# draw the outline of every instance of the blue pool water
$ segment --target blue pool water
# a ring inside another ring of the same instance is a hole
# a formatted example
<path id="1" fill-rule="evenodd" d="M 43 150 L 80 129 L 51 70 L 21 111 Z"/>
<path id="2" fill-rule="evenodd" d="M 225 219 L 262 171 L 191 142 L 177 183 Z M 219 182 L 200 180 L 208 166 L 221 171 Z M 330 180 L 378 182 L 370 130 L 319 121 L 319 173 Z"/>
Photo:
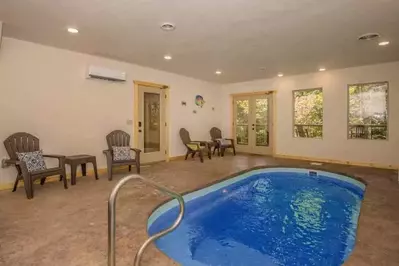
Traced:
<path id="1" fill-rule="evenodd" d="M 317 174 L 310 174 L 308 169 L 268 168 L 256 170 L 250 172 L 186 195 L 186 213 L 181 224 L 176 230 L 160 239 L 156 243 L 157 247 L 167 255 L 184 266 L 221 266 L 312 265 L 334 266 L 342 264 L 350 254 L 354 246 L 359 212 L 365 187 L 362 183 L 344 176 L 320 171 L 312 172 Z M 149 219 L 148 230 L 151 235 L 171 225 L 178 215 L 177 201 L 171 201 L 157 209 Z"/>

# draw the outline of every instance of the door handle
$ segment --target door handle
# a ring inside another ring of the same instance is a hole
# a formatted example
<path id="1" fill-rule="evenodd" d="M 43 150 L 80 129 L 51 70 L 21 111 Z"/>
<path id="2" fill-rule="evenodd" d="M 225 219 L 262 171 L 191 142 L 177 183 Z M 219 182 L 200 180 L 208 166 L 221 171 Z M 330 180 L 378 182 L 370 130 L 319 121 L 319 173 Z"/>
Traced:
<path id="1" fill-rule="evenodd" d="M 137 131 L 140 133 L 143 131 L 140 129 Z"/>
<path id="2" fill-rule="evenodd" d="M 140 120 L 138 123 L 139 128 L 140 127 L 142 126 L 142 122 Z"/>

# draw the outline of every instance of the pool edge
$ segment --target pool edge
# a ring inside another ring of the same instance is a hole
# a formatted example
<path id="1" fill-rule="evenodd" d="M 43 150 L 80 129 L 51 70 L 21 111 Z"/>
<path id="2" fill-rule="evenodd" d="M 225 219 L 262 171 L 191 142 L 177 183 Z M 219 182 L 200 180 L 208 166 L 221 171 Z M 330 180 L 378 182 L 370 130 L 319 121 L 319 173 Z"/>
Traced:
<path id="1" fill-rule="evenodd" d="M 344 176 L 359 182 L 364 185 L 364 193 L 366 193 L 368 184 L 365 180 L 359 177 L 354 176 L 354 175 L 341 172 L 326 170 L 321 167 L 317 167 L 307 168 L 303 167 L 287 166 L 272 165 L 268 166 L 257 166 L 236 172 L 220 179 L 213 181 L 202 186 L 191 190 L 180 193 L 178 193 L 184 197 L 188 194 L 193 193 L 223 182 L 256 170 L 266 169 L 273 168 L 298 169 L 310 171 L 314 170 L 315 171 L 319 171 L 332 174 Z M 147 222 L 146 231 L 148 236 L 150 236 L 148 230 L 150 226 L 150 219 L 158 209 L 167 204 L 176 200 L 169 198 L 156 205 L 152 211 L 151 211 L 147 217 Z M 358 226 L 357 229 L 359 229 L 359 224 L 361 212 L 360 208 L 358 219 L 357 222 Z M 357 235 L 357 230 L 356 233 Z"/>

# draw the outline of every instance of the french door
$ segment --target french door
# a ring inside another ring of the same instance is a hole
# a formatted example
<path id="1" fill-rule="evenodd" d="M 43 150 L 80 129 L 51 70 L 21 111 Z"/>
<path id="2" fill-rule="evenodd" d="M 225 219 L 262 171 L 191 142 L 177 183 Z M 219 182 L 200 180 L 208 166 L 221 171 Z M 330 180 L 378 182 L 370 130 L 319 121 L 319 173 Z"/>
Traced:
<path id="1" fill-rule="evenodd" d="M 273 116 L 272 112 L 273 110 L 272 93 L 268 93 L 270 94 L 245 96 L 238 96 L 233 98 L 234 111 L 233 120 L 233 131 L 235 138 L 236 150 L 239 152 L 258 154 L 272 154 L 272 136 Z"/>
<path id="2" fill-rule="evenodd" d="M 138 87 L 138 107 L 139 111 L 138 113 L 139 117 L 138 126 L 138 147 L 142 150 L 141 157 L 141 162 L 144 163 L 160 161 L 166 160 L 166 150 L 165 109 L 165 89 L 140 85 Z"/>

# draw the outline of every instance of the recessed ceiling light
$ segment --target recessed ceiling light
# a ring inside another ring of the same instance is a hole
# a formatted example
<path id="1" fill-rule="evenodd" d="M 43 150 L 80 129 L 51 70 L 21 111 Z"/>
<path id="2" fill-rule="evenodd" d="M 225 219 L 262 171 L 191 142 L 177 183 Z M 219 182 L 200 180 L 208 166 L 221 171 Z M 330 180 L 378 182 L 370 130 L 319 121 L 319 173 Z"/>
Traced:
<path id="1" fill-rule="evenodd" d="M 78 29 L 74 28 L 69 28 L 67 29 L 69 33 L 71 33 L 75 34 L 79 32 Z"/>
<path id="2" fill-rule="evenodd" d="M 164 58 L 166 60 L 171 60 L 172 58 L 172 56 L 170 55 L 165 55 Z"/>
<path id="3" fill-rule="evenodd" d="M 379 42 L 379 46 L 385 46 L 389 44 L 391 42 L 387 41 L 381 41 L 383 42 Z"/>
<path id="4" fill-rule="evenodd" d="M 175 30 L 175 25 L 172 23 L 164 23 L 161 25 L 161 29 L 165 31 L 171 31 Z"/>
<path id="5" fill-rule="evenodd" d="M 222 73 L 222 71 L 218 70 L 216 70 L 215 74 L 217 75 L 221 75 Z"/>
<path id="6" fill-rule="evenodd" d="M 283 73 L 278 73 L 277 77 L 278 76 L 279 77 L 283 77 Z"/>
<path id="7" fill-rule="evenodd" d="M 381 36 L 377 33 L 368 33 L 364 34 L 358 37 L 358 40 L 372 40 L 380 37 Z"/>
<path id="8" fill-rule="evenodd" d="M 321 72 L 326 71 L 326 68 L 322 67 L 323 68 L 319 68 L 320 73 Z"/>

